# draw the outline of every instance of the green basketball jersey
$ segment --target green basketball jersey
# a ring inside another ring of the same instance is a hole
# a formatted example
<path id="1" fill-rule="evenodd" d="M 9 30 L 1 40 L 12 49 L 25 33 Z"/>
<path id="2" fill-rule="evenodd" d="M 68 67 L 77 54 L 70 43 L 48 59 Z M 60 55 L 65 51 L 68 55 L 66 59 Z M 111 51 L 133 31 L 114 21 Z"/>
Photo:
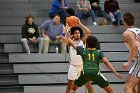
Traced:
<path id="1" fill-rule="evenodd" d="M 78 47 L 77 48 L 77 53 L 81 55 L 83 60 L 83 68 L 84 74 L 98 74 L 99 70 L 99 66 L 100 60 L 104 57 L 103 53 L 99 50 L 98 50 L 95 48 L 83 48 L 85 49 Z"/>

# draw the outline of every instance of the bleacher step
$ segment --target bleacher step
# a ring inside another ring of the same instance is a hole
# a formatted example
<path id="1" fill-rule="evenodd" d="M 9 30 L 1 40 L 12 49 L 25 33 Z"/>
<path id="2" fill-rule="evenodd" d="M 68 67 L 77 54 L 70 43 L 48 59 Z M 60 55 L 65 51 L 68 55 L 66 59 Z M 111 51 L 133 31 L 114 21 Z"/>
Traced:
<path id="1" fill-rule="evenodd" d="M 7 74 L 13 74 L 13 70 L 11 69 L 7 70 L 0 70 L 0 75 Z"/>
<path id="2" fill-rule="evenodd" d="M 115 26 L 109 25 L 105 26 L 101 25 L 95 26 L 91 25 L 87 25 L 87 26 L 91 31 L 92 34 L 96 34 L 94 33 L 99 34 L 119 34 L 123 33 L 125 29 L 124 26 Z M 5 26 L 7 27 L 3 26 L 0 26 L 1 31 L 0 32 L 1 35 L 5 35 L 10 34 L 8 35 L 12 34 L 10 35 L 15 34 L 21 34 L 21 26 Z M 37 27 L 40 28 L 40 26 Z M 2 47 L 1 44 L 0 47 Z M 44 17 L 43 19 L 45 19 Z"/>
<path id="3" fill-rule="evenodd" d="M 55 85 L 53 86 L 24 86 L 24 93 L 46 93 L 47 90 L 47 93 L 65 93 L 66 87 L 68 86 L 64 85 Z M 123 90 L 124 84 L 110 84 L 114 90 L 115 92 L 116 93 L 124 93 L 124 88 Z M 97 85 L 95 84 L 93 84 L 93 88 L 95 92 L 96 93 L 105 93 L 104 90 Z M 83 86 L 79 88 L 76 92 L 77 93 L 88 93 L 87 90 L 84 89 L 86 89 L 85 86 Z"/>
<path id="4" fill-rule="evenodd" d="M 0 59 L 0 63 L 9 63 L 9 60 L 7 59 Z"/>
<path id="5" fill-rule="evenodd" d="M 25 93 L 23 91 L 23 87 L 19 86 L 0 86 L 0 93 Z"/>
<path id="6" fill-rule="evenodd" d="M 114 34 L 91 34 L 95 36 L 99 39 L 99 42 L 103 42 L 101 43 L 106 42 L 110 43 L 111 41 L 113 43 L 120 42 L 118 43 L 123 42 L 123 39 L 121 34 L 117 34 L 113 33 Z M 12 35 L 0 35 L 0 43 L 21 43 L 21 40 L 20 39 L 22 38 L 21 34 L 16 34 Z"/>
<path id="7" fill-rule="evenodd" d="M 125 46 L 123 42 L 121 43 L 100 43 L 100 48 L 102 51 L 111 52 L 119 52 L 117 51 L 123 52 L 121 51 L 125 52 L 129 51 L 128 50 Z M 25 49 L 23 47 L 22 43 L 18 43 L 20 44 L 4 44 L 4 52 L 7 53 L 26 53 Z M 32 53 L 38 53 L 38 44 L 34 44 L 36 45 L 29 45 L 31 52 Z M 55 45 L 51 44 L 50 43 L 49 49 L 49 53 L 55 53 Z"/>
<path id="8" fill-rule="evenodd" d="M 14 73 L 19 74 L 42 74 L 46 73 L 47 74 L 49 73 L 54 74 L 58 74 L 67 73 L 68 71 L 69 63 L 67 62 L 68 63 L 64 62 L 66 63 L 34 63 L 30 64 L 26 63 L 22 64 L 23 63 L 18 64 L 14 64 Z M 131 67 L 131 66 L 127 69 L 123 70 L 125 69 L 122 69 L 122 64 L 125 62 L 111 62 L 111 63 L 114 67 L 116 70 L 117 71 L 121 72 L 125 71 L 123 72 L 128 72 L 128 69 L 132 68 Z M 107 69 L 105 65 L 101 62 L 100 65 L 100 71 L 104 73 L 108 72 L 109 73 L 113 73 L 108 69 Z"/>
<path id="9" fill-rule="evenodd" d="M 23 92 L 3 92 L 6 93 L 25 93 Z"/>
<path id="10" fill-rule="evenodd" d="M 4 51 L 4 44 L 0 44 L 0 53 L 3 53 Z"/>
<path id="11" fill-rule="evenodd" d="M 0 57 L 0 59 L 8 59 L 8 54 L 2 54 L 1 52 Z"/>
<path id="12" fill-rule="evenodd" d="M 19 84 L 24 85 L 33 85 L 31 84 L 37 85 L 41 85 L 39 84 L 46 85 L 65 85 L 67 82 L 67 74 L 20 74 L 19 76 L 18 74 Z M 113 84 L 118 83 L 124 83 L 126 79 L 127 73 L 125 72 L 120 72 L 120 74 L 121 74 L 123 78 L 122 79 L 118 79 L 114 74 L 110 73 L 102 73 L 108 80 L 109 82 Z"/>
<path id="13" fill-rule="evenodd" d="M 17 85 L 18 84 L 17 77 L 16 75 L 0 75 L 0 86 L 3 85 Z"/>
<path id="14" fill-rule="evenodd" d="M 11 64 L 0 64 L 0 75 L 5 74 L 13 74 L 13 68 Z"/>
<path id="15" fill-rule="evenodd" d="M 134 0 L 116 0 L 120 3 L 124 3 L 128 4 L 135 3 Z M 100 3 L 104 3 L 106 1 L 104 0 L 100 0 Z"/>
<path id="16" fill-rule="evenodd" d="M 69 60 L 69 56 L 68 55 L 70 54 L 56 53 L 58 54 L 54 53 L 49 53 L 45 54 L 41 53 L 43 54 L 33 53 L 29 54 L 25 53 L 12 53 L 14 54 L 9 54 L 9 61 L 10 63 L 14 63 L 18 62 L 16 63 L 21 62 L 21 63 L 28 62 L 65 62 Z"/>
<path id="17" fill-rule="evenodd" d="M 35 62 L 33 63 L 44 62 L 42 63 L 47 62 L 51 63 L 55 62 L 53 63 L 58 62 L 68 62 L 69 60 L 69 54 L 55 53 L 42 54 L 34 53 L 29 54 L 25 53 L 12 53 L 14 54 L 9 54 L 9 62 L 12 63 L 27 63 L 25 62 L 30 63 L 28 62 L 32 63 Z M 118 61 L 116 62 L 122 61 L 126 61 L 128 59 L 129 53 L 130 52 L 103 52 L 108 58 L 110 61 Z"/>

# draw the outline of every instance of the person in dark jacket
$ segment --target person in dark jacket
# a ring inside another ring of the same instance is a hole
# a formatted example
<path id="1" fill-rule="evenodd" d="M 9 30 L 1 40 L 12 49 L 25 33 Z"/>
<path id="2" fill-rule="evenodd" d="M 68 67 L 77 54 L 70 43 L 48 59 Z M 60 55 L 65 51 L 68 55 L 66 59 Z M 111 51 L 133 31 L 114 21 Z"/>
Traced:
<path id="1" fill-rule="evenodd" d="M 118 24 L 123 25 L 122 20 L 122 16 L 119 6 L 118 1 L 114 0 L 106 0 L 104 4 L 104 9 L 106 13 L 107 18 L 110 19 L 113 25 L 117 26 Z"/>
<path id="2" fill-rule="evenodd" d="M 99 0 L 89 0 L 91 5 L 91 7 L 97 17 L 103 17 L 103 12 L 100 6 L 99 5 Z"/>
<path id="3" fill-rule="evenodd" d="M 39 37 L 39 33 L 38 26 L 32 21 L 34 21 L 34 17 L 32 15 L 28 15 L 25 20 L 25 24 L 23 25 L 22 26 L 22 30 L 21 28 L 22 32 L 22 37 L 21 42 L 22 42 L 24 47 L 26 50 L 29 55 L 30 53 L 30 51 L 28 43 L 39 43 L 39 53 L 41 53 L 43 48 L 44 39 Z"/>

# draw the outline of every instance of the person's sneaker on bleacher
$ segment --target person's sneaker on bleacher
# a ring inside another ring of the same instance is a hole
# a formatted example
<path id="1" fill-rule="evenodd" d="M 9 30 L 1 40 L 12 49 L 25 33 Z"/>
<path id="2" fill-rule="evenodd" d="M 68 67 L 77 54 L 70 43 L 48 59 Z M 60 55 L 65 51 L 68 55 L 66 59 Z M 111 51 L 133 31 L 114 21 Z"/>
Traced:
<path id="1" fill-rule="evenodd" d="M 120 20 L 119 25 L 123 25 L 125 24 L 121 21 Z"/>
<path id="2" fill-rule="evenodd" d="M 113 24 L 114 26 L 118 26 L 118 22 L 116 21 L 114 21 Z"/>
<path id="3" fill-rule="evenodd" d="M 95 26 L 99 24 L 97 22 L 93 22 L 94 27 Z"/>

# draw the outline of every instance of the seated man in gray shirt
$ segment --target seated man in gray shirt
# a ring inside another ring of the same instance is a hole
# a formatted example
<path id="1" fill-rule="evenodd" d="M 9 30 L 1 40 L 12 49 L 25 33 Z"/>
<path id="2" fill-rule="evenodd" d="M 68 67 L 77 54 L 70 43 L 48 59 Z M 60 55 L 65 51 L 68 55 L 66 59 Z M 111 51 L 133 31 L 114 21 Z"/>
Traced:
<path id="1" fill-rule="evenodd" d="M 43 52 L 46 53 L 48 53 L 49 44 L 51 43 L 56 44 L 60 44 L 61 48 L 61 53 L 66 53 L 66 45 L 64 41 L 59 37 L 57 36 L 64 35 L 63 32 L 63 24 L 60 23 L 60 16 L 56 14 L 56 16 L 55 14 L 52 20 L 47 20 L 42 24 L 41 25 L 40 29 L 42 37 L 44 37 L 44 48 Z"/>

